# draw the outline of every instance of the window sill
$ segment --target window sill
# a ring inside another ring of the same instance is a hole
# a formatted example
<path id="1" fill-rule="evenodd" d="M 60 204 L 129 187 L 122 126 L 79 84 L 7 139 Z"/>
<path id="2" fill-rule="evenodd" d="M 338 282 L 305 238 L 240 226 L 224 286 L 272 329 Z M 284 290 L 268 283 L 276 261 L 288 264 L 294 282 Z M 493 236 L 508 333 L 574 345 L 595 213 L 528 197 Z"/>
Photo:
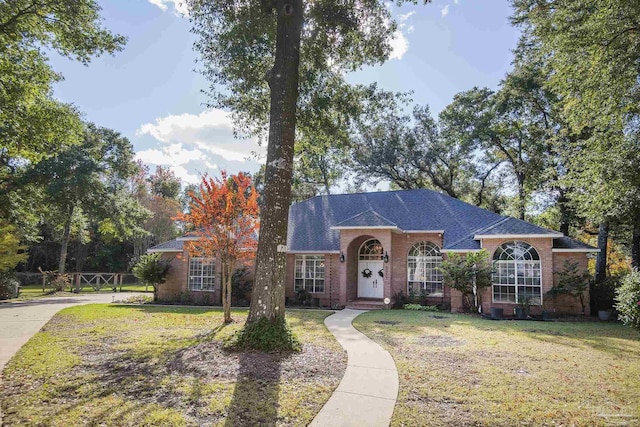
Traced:
<path id="1" fill-rule="evenodd" d="M 190 292 L 216 292 L 216 290 L 214 289 L 189 289 Z"/>

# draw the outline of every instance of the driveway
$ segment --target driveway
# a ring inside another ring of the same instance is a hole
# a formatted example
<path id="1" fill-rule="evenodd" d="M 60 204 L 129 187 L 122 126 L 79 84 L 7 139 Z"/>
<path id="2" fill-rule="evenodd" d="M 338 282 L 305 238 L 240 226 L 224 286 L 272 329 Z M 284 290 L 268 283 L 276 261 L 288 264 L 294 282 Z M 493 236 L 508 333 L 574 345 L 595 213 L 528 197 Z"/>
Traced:
<path id="1" fill-rule="evenodd" d="M 60 310 L 71 306 L 95 303 L 109 303 L 142 294 L 134 293 L 101 293 L 63 297 L 50 297 L 24 301 L 0 303 L 0 374 L 6 364 L 16 352 Z"/>

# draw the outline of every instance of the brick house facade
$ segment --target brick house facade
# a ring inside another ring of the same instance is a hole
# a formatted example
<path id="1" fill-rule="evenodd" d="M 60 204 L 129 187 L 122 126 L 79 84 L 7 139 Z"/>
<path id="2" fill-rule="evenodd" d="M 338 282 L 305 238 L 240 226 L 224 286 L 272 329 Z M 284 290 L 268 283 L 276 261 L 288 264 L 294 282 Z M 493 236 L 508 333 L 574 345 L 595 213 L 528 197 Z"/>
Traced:
<path id="1" fill-rule="evenodd" d="M 292 301 L 300 289 L 305 289 L 320 305 L 325 307 L 346 306 L 358 301 L 382 301 L 386 298 L 392 299 L 397 293 L 428 292 L 428 302 L 450 304 L 452 312 L 463 310 L 462 295 L 444 284 L 437 267 L 448 252 L 462 253 L 486 250 L 495 263 L 494 285 L 482 291 L 482 310 L 487 313 L 493 307 L 503 308 L 506 315 L 513 311 L 521 297 L 525 296 L 532 301 L 531 312 L 537 315 L 543 307 L 563 313 L 580 313 L 580 303 L 576 298 L 560 296 L 549 302 L 545 295 L 558 280 L 556 272 L 562 270 L 565 259 L 576 263 L 586 271 L 589 254 L 598 250 L 564 235 L 526 222 L 499 215 L 429 190 L 410 190 L 315 197 L 290 207 L 285 295 Z M 215 303 L 220 304 L 219 275 L 214 278 L 209 289 L 198 289 L 199 279 L 192 277 L 199 270 L 189 267 L 191 260 L 182 250 L 182 241 L 178 239 L 152 248 L 149 252 L 162 252 L 174 257 L 172 270 L 166 284 L 161 287 L 159 298 L 166 300 L 176 299 L 180 295 L 207 296 Z M 214 263 L 214 271 L 220 268 Z"/>

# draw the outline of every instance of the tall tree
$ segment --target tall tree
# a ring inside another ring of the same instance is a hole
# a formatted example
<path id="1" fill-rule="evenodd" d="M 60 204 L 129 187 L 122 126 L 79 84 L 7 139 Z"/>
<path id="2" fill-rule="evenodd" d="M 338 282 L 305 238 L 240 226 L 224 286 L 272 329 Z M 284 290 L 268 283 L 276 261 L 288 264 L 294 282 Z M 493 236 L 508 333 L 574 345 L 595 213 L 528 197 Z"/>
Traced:
<path id="1" fill-rule="evenodd" d="M 258 132 L 269 124 L 265 180 L 264 206 L 261 212 L 261 230 L 256 263 L 256 274 L 249 323 L 264 319 L 274 322 L 284 318 L 284 301 L 287 227 L 292 177 L 296 119 L 315 103 L 297 102 L 315 99 L 311 95 L 325 86 L 329 76 L 343 83 L 341 72 L 384 61 L 390 52 L 390 41 L 397 27 L 385 3 L 379 0 L 344 4 L 328 0 L 313 2 L 298 0 L 249 0 L 241 2 L 190 0 L 189 4 L 195 32 L 199 37 L 196 47 L 203 59 L 205 75 L 212 81 L 214 93 L 213 102 L 216 106 L 232 109 L 239 130 Z M 215 85 L 223 86 L 228 90 L 222 91 Z"/>
<path id="2" fill-rule="evenodd" d="M 540 172 L 544 165 L 544 147 L 541 143 L 541 128 L 526 113 L 526 106 L 519 97 L 506 90 L 495 92 L 485 88 L 475 88 L 456 95 L 452 104 L 448 108 L 458 116 L 458 123 L 464 135 L 474 141 L 477 146 L 482 148 L 488 164 L 502 163 L 515 181 L 517 214 L 520 219 L 525 219 L 526 206 L 532 192 L 538 185 Z"/>
<path id="3" fill-rule="evenodd" d="M 122 49 L 126 38 L 111 33 L 101 26 L 100 7 L 94 0 L 70 0 L 52 1 L 30 0 L 8 0 L 0 3 L 0 83 L 0 131 L 3 136 L 3 147 L 0 151 L 1 167 L 10 167 L 16 158 L 34 161 L 52 154 L 82 140 L 82 126 L 74 107 L 57 102 L 51 95 L 51 84 L 63 77 L 51 69 L 47 61 L 45 46 L 64 56 L 75 59 L 86 64 L 94 57 L 106 52 L 111 53 Z"/>
<path id="4" fill-rule="evenodd" d="M 546 66 L 552 71 L 546 85 L 558 94 L 561 100 L 566 118 L 575 134 L 588 134 L 587 138 L 575 142 L 568 147 L 567 154 L 572 166 L 567 178 L 576 189 L 573 200 L 577 207 L 592 221 L 601 223 L 600 230 L 607 230 L 612 221 L 640 221 L 638 213 L 638 194 L 636 174 L 627 173 L 638 166 L 637 128 L 640 109 L 638 63 L 640 56 L 640 4 L 633 0 L 606 0 L 568 2 L 555 0 L 514 0 L 513 22 L 521 28 L 532 44 L 538 44 Z M 640 263 L 639 254 L 634 263 Z M 602 234 L 600 241 L 607 242 Z M 606 252 L 602 247 L 601 256 Z"/>
<path id="5" fill-rule="evenodd" d="M 68 246 L 71 236 L 73 223 L 83 214 L 99 219 L 100 234 L 113 236 L 119 239 L 125 239 L 143 231 L 140 227 L 140 222 L 146 218 L 148 212 L 127 195 L 123 188 L 128 176 L 134 173 L 133 150 L 129 141 L 114 131 L 88 124 L 84 136 L 84 142 L 78 147 L 70 148 L 32 166 L 26 173 L 24 178 L 25 182 L 34 182 L 43 186 L 48 207 L 48 219 L 61 228 L 60 239 L 60 250 L 58 270 L 61 274 L 65 271 Z"/>
<path id="6" fill-rule="evenodd" d="M 251 183 L 251 179 L 242 173 L 228 177 L 223 170 L 220 179 L 203 177 L 198 193 L 191 193 L 191 199 L 189 213 L 180 215 L 180 219 L 192 225 L 194 229 L 193 233 L 199 240 L 187 242 L 187 249 L 192 256 L 215 258 L 219 259 L 221 264 L 221 290 L 225 324 L 231 322 L 232 276 L 238 262 L 254 256 L 254 252 L 257 245 L 256 236 L 259 226 L 258 218 L 259 214 L 257 201 L 258 195 Z"/>
<path id="7" fill-rule="evenodd" d="M 355 168 L 361 176 L 376 179 L 387 179 L 401 189 L 430 188 L 444 192 L 449 196 L 487 207 L 490 206 L 496 192 L 491 175 L 500 164 L 487 165 L 476 158 L 475 153 L 478 148 L 476 141 L 462 134 L 458 123 L 459 117 L 454 109 L 447 107 L 440 116 L 439 122 L 433 119 L 427 106 L 415 106 L 412 119 L 401 112 L 391 103 L 386 103 L 387 112 L 370 118 L 372 114 L 366 113 L 368 119 L 358 126 L 358 136 L 353 147 L 353 153 Z"/>

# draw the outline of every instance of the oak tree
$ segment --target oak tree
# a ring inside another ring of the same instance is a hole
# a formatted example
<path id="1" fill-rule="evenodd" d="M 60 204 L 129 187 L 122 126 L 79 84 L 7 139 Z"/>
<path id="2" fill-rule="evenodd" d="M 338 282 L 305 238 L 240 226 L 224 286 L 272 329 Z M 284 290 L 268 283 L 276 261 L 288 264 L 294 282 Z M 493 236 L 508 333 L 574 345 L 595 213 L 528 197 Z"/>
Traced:
<path id="1" fill-rule="evenodd" d="M 264 207 L 261 211 L 261 230 L 257 254 L 254 293 L 248 318 L 249 324 L 263 318 L 275 323 L 284 318 L 284 300 L 288 208 L 290 204 L 294 149 L 298 119 L 318 106 L 313 95 L 325 88 L 328 81 L 344 82 L 343 73 L 386 60 L 390 52 L 390 42 L 397 27 L 385 2 L 378 0 L 338 2 L 331 0 L 308 2 L 301 0 L 272 0 L 216 1 L 188 0 L 193 29 L 199 39 L 195 45 L 202 58 L 203 72 L 212 82 L 211 99 L 213 105 L 231 110 L 236 121 L 236 127 L 240 132 L 268 135 L 265 181 Z"/>

